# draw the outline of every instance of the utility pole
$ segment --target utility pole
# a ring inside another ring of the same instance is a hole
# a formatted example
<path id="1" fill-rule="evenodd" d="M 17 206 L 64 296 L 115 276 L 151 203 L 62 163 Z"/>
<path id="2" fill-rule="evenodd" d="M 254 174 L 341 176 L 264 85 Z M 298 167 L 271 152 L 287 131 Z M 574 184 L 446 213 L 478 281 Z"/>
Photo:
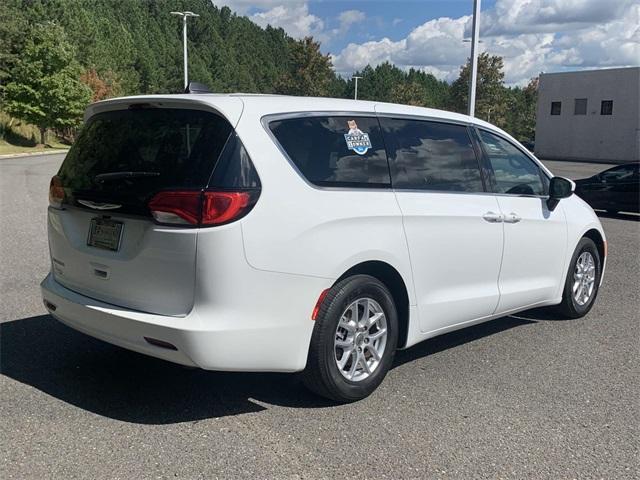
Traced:
<path id="1" fill-rule="evenodd" d="M 355 86 L 354 99 L 357 100 L 358 96 L 358 80 L 362 78 L 361 76 L 352 76 L 352 80 L 353 78 L 355 81 Z"/>
<path id="2" fill-rule="evenodd" d="M 183 21 L 183 49 L 184 71 L 184 85 L 185 91 L 188 86 L 188 63 L 187 40 L 187 21 L 188 17 L 199 17 L 199 15 L 194 13 L 190 11 L 181 12 L 171 11 L 170 14 L 182 17 Z"/>
<path id="3" fill-rule="evenodd" d="M 473 117 L 475 113 L 476 83 L 477 81 L 477 54 L 479 39 L 480 15 L 480 8 L 481 0 L 474 0 L 474 6 L 472 24 L 471 55 L 471 70 L 468 100 L 468 115 Z"/>

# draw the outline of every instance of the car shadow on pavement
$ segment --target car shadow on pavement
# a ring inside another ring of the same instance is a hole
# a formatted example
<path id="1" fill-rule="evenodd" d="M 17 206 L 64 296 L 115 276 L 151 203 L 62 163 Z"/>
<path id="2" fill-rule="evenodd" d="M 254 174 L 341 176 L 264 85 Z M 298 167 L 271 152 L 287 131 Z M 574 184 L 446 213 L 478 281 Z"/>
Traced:
<path id="1" fill-rule="evenodd" d="M 611 213 L 597 210 L 596 213 L 599 217 L 611 219 L 615 219 L 632 221 L 636 221 L 636 222 L 640 221 L 640 214 L 628 213 Z"/>
<path id="2" fill-rule="evenodd" d="M 0 374 L 35 388 L 65 402 L 96 414 L 123 421 L 142 424 L 168 424 L 263 411 L 269 404 L 295 408 L 316 408 L 329 407 L 335 404 L 314 395 L 306 390 L 295 374 L 215 372 L 187 368 L 116 347 L 75 331 L 61 324 L 47 314 L 0 324 Z M 536 322 L 525 318 L 506 317 L 434 338 L 411 348 L 397 353 L 394 368 L 417 359 L 522 325 Z"/>

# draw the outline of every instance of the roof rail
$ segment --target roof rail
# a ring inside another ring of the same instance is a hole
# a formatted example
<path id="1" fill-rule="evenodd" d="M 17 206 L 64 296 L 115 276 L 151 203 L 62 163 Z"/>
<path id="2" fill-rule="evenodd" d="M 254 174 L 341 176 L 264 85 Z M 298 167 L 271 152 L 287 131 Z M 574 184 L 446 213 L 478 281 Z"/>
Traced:
<path id="1" fill-rule="evenodd" d="M 185 93 L 195 94 L 212 93 L 208 86 L 204 84 L 196 82 L 190 82 L 186 88 L 185 89 Z"/>

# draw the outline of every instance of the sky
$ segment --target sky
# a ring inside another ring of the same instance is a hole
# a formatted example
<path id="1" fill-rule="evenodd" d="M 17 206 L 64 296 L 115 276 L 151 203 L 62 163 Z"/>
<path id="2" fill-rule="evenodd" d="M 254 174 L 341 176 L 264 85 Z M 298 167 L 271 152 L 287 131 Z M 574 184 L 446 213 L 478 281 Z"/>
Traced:
<path id="1" fill-rule="evenodd" d="M 290 35 L 298 39 L 310 35 L 321 42 L 323 52 L 331 55 L 334 68 L 339 74 L 347 76 L 369 64 L 373 66 L 388 61 L 403 69 L 416 68 L 434 74 L 437 78 L 452 81 L 458 77 L 460 67 L 470 55 L 470 43 L 462 41 L 471 36 L 471 19 L 473 0 L 234 0 L 211 0 L 218 6 L 226 5 L 239 15 L 245 15 L 261 26 L 281 27 Z M 510 85 L 524 85 L 538 73 L 640 65 L 640 0 L 481 0 L 480 50 L 504 58 L 506 83 Z"/>

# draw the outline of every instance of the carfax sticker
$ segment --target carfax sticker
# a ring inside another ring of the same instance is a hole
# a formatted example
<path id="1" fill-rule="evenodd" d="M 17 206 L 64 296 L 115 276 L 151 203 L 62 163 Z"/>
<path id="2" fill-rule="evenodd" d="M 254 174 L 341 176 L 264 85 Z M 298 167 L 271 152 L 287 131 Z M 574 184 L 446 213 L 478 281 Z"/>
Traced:
<path id="1" fill-rule="evenodd" d="M 348 120 L 348 124 L 349 132 L 344 135 L 348 150 L 349 149 L 360 155 L 364 155 L 372 146 L 370 139 L 368 134 L 363 132 L 359 129 L 355 120 Z"/>

